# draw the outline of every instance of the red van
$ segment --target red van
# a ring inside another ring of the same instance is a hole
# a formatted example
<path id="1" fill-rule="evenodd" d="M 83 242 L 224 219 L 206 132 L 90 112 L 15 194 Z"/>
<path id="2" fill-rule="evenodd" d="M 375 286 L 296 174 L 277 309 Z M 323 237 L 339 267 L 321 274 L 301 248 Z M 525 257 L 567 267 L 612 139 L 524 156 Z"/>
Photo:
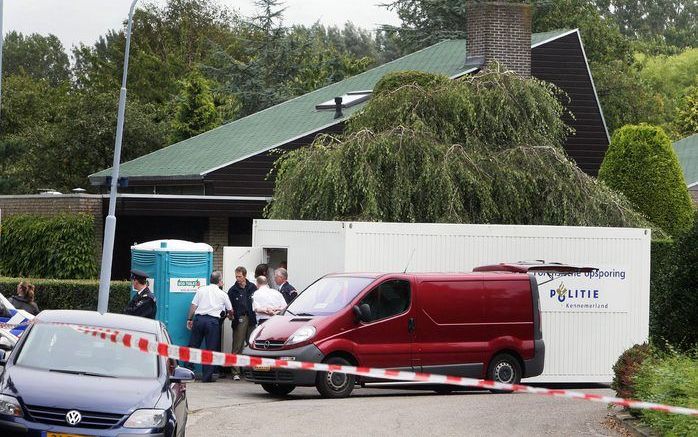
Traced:
<path id="1" fill-rule="evenodd" d="M 542 337 L 537 283 L 531 274 L 507 272 L 484 272 L 455 274 L 332 274 L 323 277 L 308 287 L 291 303 L 283 314 L 273 317 L 252 332 L 245 354 L 256 356 L 325 363 L 397 369 L 489 379 L 507 383 L 518 383 L 521 378 L 540 375 L 543 370 L 545 349 Z M 296 386 L 315 386 L 322 396 L 335 398 L 349 396 L 355 384 L 368 382 L 357 377 L 336 372 L 318 372 L 257 367 L 243 369 L 245 379 L 260 384 L 267 392 L 277 395 L 289 394 Z"/>

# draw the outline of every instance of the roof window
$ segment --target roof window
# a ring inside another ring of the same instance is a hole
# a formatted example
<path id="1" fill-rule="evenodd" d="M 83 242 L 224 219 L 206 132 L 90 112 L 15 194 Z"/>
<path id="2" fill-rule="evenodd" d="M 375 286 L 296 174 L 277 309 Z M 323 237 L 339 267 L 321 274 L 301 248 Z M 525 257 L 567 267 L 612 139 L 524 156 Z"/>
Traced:
<path id="1" fill-rule="evenodd" d="M 341 96 L 341 108 L 347 108 L 364 102 L 370 98 L 372 94 L 372 90 L 364 90 L 360 91 L 352 91 L 345 94 Z M 322 103 L 315 106 L 315 109 L 320 110 L 336 110 L 335 98 Z"/>

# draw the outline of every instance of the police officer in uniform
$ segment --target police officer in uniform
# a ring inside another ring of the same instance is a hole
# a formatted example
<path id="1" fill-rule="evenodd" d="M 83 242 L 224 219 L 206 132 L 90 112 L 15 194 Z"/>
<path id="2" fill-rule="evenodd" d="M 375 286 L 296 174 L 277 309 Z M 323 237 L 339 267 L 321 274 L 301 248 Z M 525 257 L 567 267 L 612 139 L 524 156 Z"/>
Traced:
<path id="1" fill-rule="evenodd" d="M 125 314 L 155 319 L 157 306 L 154 295 L 147 286 L 147 279 L 148 275 L 142 271 L 133 269 L 131 272 L 132 287 L 137 291 L 135 295 L 129 302 L 124 312 Z"/>

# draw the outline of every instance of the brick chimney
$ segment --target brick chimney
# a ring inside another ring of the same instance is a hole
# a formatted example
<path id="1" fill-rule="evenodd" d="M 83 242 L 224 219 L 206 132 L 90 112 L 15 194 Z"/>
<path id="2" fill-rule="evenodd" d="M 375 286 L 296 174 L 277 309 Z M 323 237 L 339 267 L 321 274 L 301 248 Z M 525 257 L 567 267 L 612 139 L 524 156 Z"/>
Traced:
<path id="1" fill-rule="evenodd" d="M 467 55 L 466 64 L 472 64 L 487 63 L 496 60 L 507 69 L 512 70 L 524 77 L 531 77 L 531 11 L 530 4 L 482 1 L 469 2 L 466 11 Z"/>

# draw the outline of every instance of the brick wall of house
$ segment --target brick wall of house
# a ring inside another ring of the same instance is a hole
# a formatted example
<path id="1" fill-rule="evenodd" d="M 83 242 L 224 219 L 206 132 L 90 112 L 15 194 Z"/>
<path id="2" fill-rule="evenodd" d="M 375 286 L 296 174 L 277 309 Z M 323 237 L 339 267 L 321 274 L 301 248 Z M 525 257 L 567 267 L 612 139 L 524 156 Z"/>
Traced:
<path id="1" fill-rule="evenodd" d="M 27 214 L 46 216 L 52 216 L 63 213 L 85 213 L 94 216 L 95 232 L 95 243 L 97 262 L 101 262 L 103 230 L 102 196 L 85 194 L 66 194 L 62 195 L 0 195 L 0 212 L 3 218 L 14 215 Z"/>
<path id="2" fill-rule="evenodd" d="M 214 269 L 222 271 L 223 263 L 223 249 L 228 243 L 228 217 L 209 217 L 209 224 L 208 229 L 205 234 L 204 241 L 205 242 L 214 248 L 213 259 Z"/>
<path id="3" fill-rule="evenodd" d="M 694 187 L 689 188 L 689 193 L 691 196 L 693 200 L 694 205 L 698 206 L 698 186 L 694 186 Z"/>
<path id="4" fill-rule="evenodd" d="M 470 2 L 467 8 L 466 20 L 467 48 L 467 56 L 466 63 L 472 63 L 482 60 L 486 63 L 495 60 L 524 77 L 530 77 L 531 73 L 531 9 L 529 4 L 496 2 Z"/>

